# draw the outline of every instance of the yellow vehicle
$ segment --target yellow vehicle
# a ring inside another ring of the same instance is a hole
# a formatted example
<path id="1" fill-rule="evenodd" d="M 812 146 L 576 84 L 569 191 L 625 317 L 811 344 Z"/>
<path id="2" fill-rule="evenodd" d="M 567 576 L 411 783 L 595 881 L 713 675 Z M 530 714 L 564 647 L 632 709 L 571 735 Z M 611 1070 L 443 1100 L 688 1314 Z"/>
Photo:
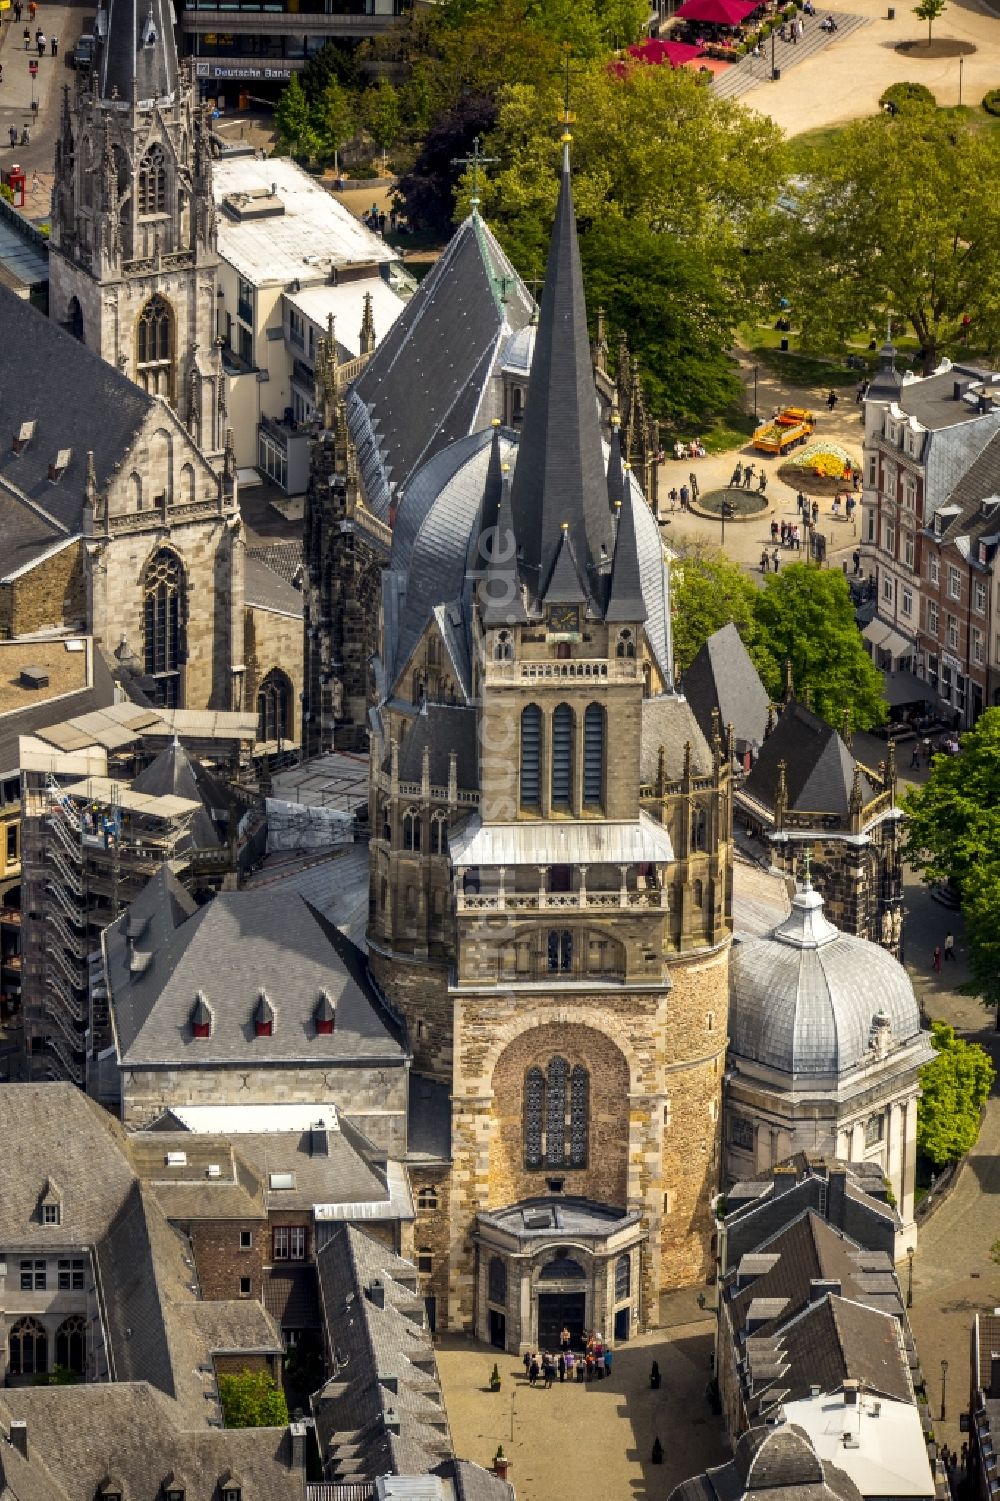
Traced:
<path id="1" fill-rule="evenodd" d="M 770 420 L 760 425 L 754 432 L 752 442 L 754 448 L 762 452 L 780 454 L 807 440 L 813 434 L 816 419 L 813 413 L 803 408 L 785 407 Z"/>

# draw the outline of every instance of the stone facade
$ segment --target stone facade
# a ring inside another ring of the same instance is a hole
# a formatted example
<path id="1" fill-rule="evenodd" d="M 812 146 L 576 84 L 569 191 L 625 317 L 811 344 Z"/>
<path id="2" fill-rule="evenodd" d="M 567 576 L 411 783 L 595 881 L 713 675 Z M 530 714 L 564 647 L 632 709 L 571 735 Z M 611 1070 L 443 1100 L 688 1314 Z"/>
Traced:
<path id="1" fill-rule="evenodd" d="M 83 550 L 78 541 L 74 540 L 43 558 L 31 569 L 0 584 L 0 638 L 15 637 L 65 625 L 84 629 L 87 617 L 87 595 Z"/>
<path id="2" fill-rule="evenodd" d="M 301 712 L 299 698 L 302 680 L 302 617 L 248 603 L 244 612 L 244 670 L 243 699 L 246 706 L 253 706 L 257 701 L 258 690 L 266 677 L 274 671 L 282 673 L 289 682 L 291 690 L 287 696 L 287 738 L 295 743 L 301 739 Z"/>
<path id="3" fill-rule="evenodd" d="M 140 1067 L 131 1063 L 122 1073 L 121 1118 L 132 1131 L 148 1125 L 171 1107 L 231 1104 L 247 1105 L 309 1103 L 335 1095 L 339 1108 L 381 1150 L 400 1157 L 405 1151 L 406 1121 L 406 1079 L 403 1067 L 339 1066 L 307 1067 L 303 1063 L 250 1068 L 241 1063 L 226 1067 Z"/>
<path id="4" fill-rule="evenodd" d="M 202 1298 L 211 1301 L 248 1297 L 260 1302 L 263 1296 L 264 1264 L 270 1261 L 270 1237 L 267 1219 L 194 1221 L 185 1226 L 190 1239 Z M 242 1279 L 250 1278 L 250 1292 L 242 1290 Z M 250 1246 L 242 1245 L 242 1239 L 249 1234 Z"/>

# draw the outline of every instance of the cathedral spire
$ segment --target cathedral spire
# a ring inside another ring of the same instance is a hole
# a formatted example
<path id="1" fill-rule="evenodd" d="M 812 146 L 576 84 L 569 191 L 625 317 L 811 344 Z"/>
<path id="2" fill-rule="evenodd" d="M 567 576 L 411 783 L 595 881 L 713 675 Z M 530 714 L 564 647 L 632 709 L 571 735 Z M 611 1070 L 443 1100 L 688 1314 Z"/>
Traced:
<path id="1" fill-rule="evenodd" d="M 178 87 L 178 65 L 170 0 L 107 0 L 98 20 L 99 48 L 97 64 L 99 98 L 104 102 L 115 101 L 142 107 L 174 98 Z"/>
<path id="2" fill-rule="evenodd" d="M 505 464 L 502 470 L 502 486 L 497 527 L 491 546 L 489 564 L 476 592 L 484 626 L 492 628 L 524 623 L 527 617 L 523 606 L 518 569 L 517 549 L 513 525 L 510 475 Z"/>
<path id="3" fill-rule="evenodd" d="M 512 494 L 513 525 L 522 551 L 521 576 L 535 600 L 554 562 L 565 521 L 576 558 L 589 581 L 589 593 L 600 602 L 601 590 L 596 577 L 611 553 L 612 529 L 573 200 L 569 158 L 569 132 L 563 136 L 563 160 L 559 198 L 551 241 Z"/>
<path id="4" fill-rule="evenodd" d="M 624 476 L 624 499 L 621 505 L 612 568 L 611 581 L 605 617 L 610 622 L 624 622 L 637 623 L 647 620 L 647 611 L 642 592 L 634 507 L 635 497 L 630 472 Z"/>
<path id="5" fill-rule="evenodd" d="M 477 554 L 473 564 L 474 571 L 481 571 L 490 560 L 496 543 L 500 509 L 504 483 L 504 467 L 501 461 L 499 420 L 494 420 L 489 462 L 480 511 L 476 539 Z"/>

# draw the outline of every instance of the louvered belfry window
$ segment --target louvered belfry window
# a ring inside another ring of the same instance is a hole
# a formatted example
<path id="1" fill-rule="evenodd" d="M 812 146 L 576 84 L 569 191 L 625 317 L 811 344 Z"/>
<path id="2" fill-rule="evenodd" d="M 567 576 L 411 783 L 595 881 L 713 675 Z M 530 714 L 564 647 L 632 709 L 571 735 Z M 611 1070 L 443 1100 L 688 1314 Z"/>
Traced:
<path id="1" fill-rule="evenodd" d="M 571 803 L 573 742 L 573 712 L 569 705 L 559 704 L 552 715 L 552 740 L 551 801 L 553 809 L 568 809 Z"/>
<path id="2" fill-rule="evenodd" d="M 535 809 L 540 806 L 541 776 L 541 739 L 542 717 L 540 707 L 532 704 L 525 707 L 521 715 L 520 782 L 520 803 L 522 808 Z"/>
<path id="3" fill-rule="evenodd" d="M 605 720 L 602 705 L 592 703 L 586 707 L 584 718 L 584 803 L 590 807 L 600 807 L 604 800 L 604 730 Z"/>

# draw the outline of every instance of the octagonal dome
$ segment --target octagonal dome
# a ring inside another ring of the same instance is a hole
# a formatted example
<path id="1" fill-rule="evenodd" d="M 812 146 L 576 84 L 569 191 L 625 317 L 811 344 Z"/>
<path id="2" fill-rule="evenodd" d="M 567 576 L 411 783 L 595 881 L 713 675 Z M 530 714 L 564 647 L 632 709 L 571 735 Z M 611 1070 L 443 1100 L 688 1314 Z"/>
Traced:
<path id="1" fill-rule="evenodd" d="M 823 1077 L 840 1076 L 913 1040 L 920 1034 L 920 1011 L 906 971 L 889 952 L 868 941 L 841 932 L 823 916 L 823 900 L 808 881 L 793 897 L 790 915 L 768 935 L 736 944 L 732 958 L 731 1054 L 789 1075 Z"/>

